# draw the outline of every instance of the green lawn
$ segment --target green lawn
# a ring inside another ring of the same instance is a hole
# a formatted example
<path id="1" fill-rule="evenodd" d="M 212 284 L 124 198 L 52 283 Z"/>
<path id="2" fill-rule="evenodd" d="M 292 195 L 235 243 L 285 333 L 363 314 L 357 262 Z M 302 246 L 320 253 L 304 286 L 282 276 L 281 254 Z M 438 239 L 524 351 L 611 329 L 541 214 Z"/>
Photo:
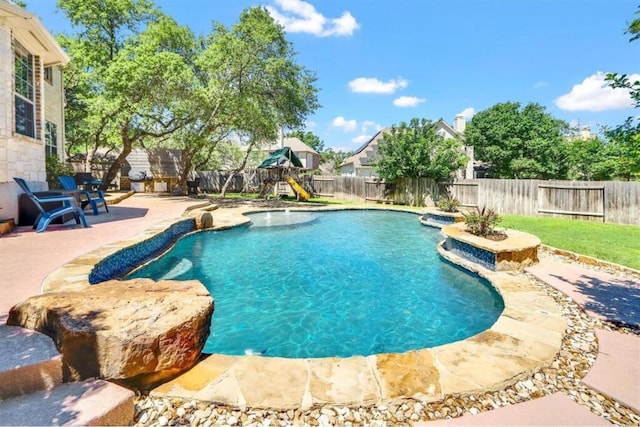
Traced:
<path id="1" fill-rule="evenodd" d="M 501 227 L 519 230 L 533 234 L 539 237 L 543 244 L 623 265 L 640 270 L 640 226 L 571 220 L 551 218 L 531 217 L 511 215 L 501 215 L 504 220 L 497 225 Z"/>

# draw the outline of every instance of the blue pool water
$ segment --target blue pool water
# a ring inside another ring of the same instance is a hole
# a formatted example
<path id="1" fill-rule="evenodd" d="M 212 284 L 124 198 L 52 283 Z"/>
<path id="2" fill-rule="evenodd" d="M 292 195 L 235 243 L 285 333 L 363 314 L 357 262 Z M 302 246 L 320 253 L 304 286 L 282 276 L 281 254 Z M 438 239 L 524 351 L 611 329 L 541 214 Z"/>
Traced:
<path id="1" fill-rule="evenodd" d="M 237 355 L 253 353 L 291 358 L 366 355 L 431 347 L 464 339 L 489 328 L 498 318 L 504 307 L 502 299 L 487 282 L 440 259 L 435 246 L 443 238 L 437 229 L 422 226 L 415 215 L 401 212 L 366 210 L 316 213 L 276 212 L 252 214 L 252 225 L 222 231 L 194 233 L 181 239 L 167 254 L 134 273 L 129 277 L 171 278 L 180 280 L 199 279 L 209 290 L 215 299 L 215 308 L 210 335 L 204 352 Z"/>

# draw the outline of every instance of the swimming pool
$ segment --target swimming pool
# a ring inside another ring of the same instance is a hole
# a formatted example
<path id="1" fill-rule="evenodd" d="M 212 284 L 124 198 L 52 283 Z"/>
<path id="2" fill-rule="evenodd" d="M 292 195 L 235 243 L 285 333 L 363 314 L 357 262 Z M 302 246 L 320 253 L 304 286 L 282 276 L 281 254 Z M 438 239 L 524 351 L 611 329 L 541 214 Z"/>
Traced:
<path id="1" fill-rule="evenodd" d="M 164 256 L 133 273 L 130 277 L 172 278 L 180 280 L 199 279 L 214 296 L 216 306 L 205 352 L 235 355 L 252 353 L 293 358 L 334 356 L 343 357 L 408 351 L 465 339 L 490 327 L 505 308 L 501 298 L 489 283 L 440 259 L 434 246 L 443 238 L 438 231 L 423 227 L 416 219 L 416 215 L 401 212 L 364 210 L 332 212 L 271 212 L 251 214 L 252 225 L 221 231 L 195 233 L 183 238 Z"/>

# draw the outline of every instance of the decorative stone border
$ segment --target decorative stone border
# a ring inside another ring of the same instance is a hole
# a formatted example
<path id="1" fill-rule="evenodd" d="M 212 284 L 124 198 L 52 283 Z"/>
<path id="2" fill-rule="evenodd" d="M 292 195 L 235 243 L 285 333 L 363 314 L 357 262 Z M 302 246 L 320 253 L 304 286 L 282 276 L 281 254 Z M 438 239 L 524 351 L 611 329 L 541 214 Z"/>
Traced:
<path id="1" fill-rule="evenodd" d="M 56 291 L 75 291 L 108 280 L 119 277 L 145 260 L 158 255 L 165 250 L 182 235 L 192 232 L 199 228 L 205 223 L 210 224 L 210 220 L 203 220 L 208 214 L 209 202 L 191 207 L 186 211 L 183 217 L 166 220 L 158 223 L 141 233 L 132 237 L 100 248 L 78 257 L 49 274 L 43 281 L 41 287 L 41 293 Z"/>
<path id="2" fill-rule="evenodd" d="M 506 230 L 507 240 L 495 241 L 466 232 L 464 224 L 456 224 L 443 227 L 442 232 L 446 237 L 444 249 L 481 265 L 493 271 L 501 271 L 520 270 L 538 262 L 537 250 L 541 243 L 539 238 L 530 234 L 514 230 Z"/>
<path id="3" fill-rule="evenodd" d="M 445 212 L 440 210 L 436 208 L 427 208 L 426 212 L 421 216 L 419 217 L 419 221 L 424 225 L 433 227 L 440 228 L 447 225 L 450 225 L 464 221 L 464 215 L 460 212 Z"/>
<path id="4" fill-rule="evenodd" d="M 490 281 L 503 298 L 505 305 L 503 313 L 491 328 L 466 340 L 436 347 L 399 353 L 380 354 L 364 357 L 291 359 L 272 357 L 213 355 L 206 358 L 185 374 L 155 389 L 150 395 L 159 397 L 168 396 L 207 401 L 238 408 L 307 409 L 327 404 L 364 406 L 397 399 L 414 398 L 429 402 L 439 401 L 449 395 L 499 389 L 530 375 L 538 369 L 552 362 L 559 349 L 567 324 L 555 302 L 524 278 L 513 274 L 490 271 L 449 253 L 443 253 L 446 259 L 472 271 Z M 244 212 L 236 211 L 240 219 Z"/>
<path id="5" fill-rule="evenodd" d="M 551 363 L 559 349 L 567 324 L 558 305 L 524 278 L 508 273 L 490 271 L 439 248 L 443 257 L 488 279 L 503 298 L 505 306 L 503 313 L 491 328 L 469 339 L 441 346 L 402 353 L 380 354 L 365 357 L 292 359 L 249 356 L 210 355 L 185 374 L 153 390 L 152 394 L 205 400 L 229 406 L 281 409 L 298 408 L 304 409 L 327 404 L 352 405 L 367 405 L 396 399 L 415 398 L 430 402 L 442 400 L 448 395 L 500 389 Z M 134 237 L 102 248 L 77 258 L 48 276 L 43 284 L 43 292 L 87 287 L 92 269 L 104 259 L 130 247 L 139 245 L 159 234 L 167 233 L 174 223 L 183 221 L 172 220 L 161 223 Z M 221 209 L 210 212 L 214 229 L 228 228 L 250 222 L 244 214 L 266 209 L 241 208 Z M 316 210 L 338 210 L 334 206 Z M 412 211 L 384 208 L 388 210 Z"/>

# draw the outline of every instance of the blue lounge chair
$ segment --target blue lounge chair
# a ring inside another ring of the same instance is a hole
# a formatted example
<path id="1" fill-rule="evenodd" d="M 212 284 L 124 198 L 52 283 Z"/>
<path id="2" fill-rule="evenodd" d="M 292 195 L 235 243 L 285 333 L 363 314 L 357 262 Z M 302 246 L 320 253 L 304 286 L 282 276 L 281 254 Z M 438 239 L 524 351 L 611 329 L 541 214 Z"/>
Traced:
<path id="1" fill-rule="evenodd" d="M 51 221 L 66 214 L 71 213 L 74 215 L 77 224 L 82 223 L 84 227 L 88 227 L 83 211 L 77 204 L 76 199 L 71 196 L 60 195 L 39 197 L 34 194 L 29 187 L 24 179 L 14 177 L 13 179 L 34 203 L 41 212 L 34 223 L 34 227 L 37 232 L 45 231 Z M 43 204 L 48 202 L 62 202 L 63 206 L 48 210 L 44 208 Z"/>
<path id="2" fill-rule="evenodd" d="M 81 201 L 81 207 L 83 211 L 87 204 L 91 204 L 94 215 L 98 215 L 98 203 L 102 203 L 105 208 L 106 212 L 109 212 L 105 198 L 102 190 L 81 190 L 77 189 L 77 185 L 74 177 L 68 176 L 59 176 L 58 179 L 64 190 L 70 190 L 77 191 L 87 199 Z"/>

